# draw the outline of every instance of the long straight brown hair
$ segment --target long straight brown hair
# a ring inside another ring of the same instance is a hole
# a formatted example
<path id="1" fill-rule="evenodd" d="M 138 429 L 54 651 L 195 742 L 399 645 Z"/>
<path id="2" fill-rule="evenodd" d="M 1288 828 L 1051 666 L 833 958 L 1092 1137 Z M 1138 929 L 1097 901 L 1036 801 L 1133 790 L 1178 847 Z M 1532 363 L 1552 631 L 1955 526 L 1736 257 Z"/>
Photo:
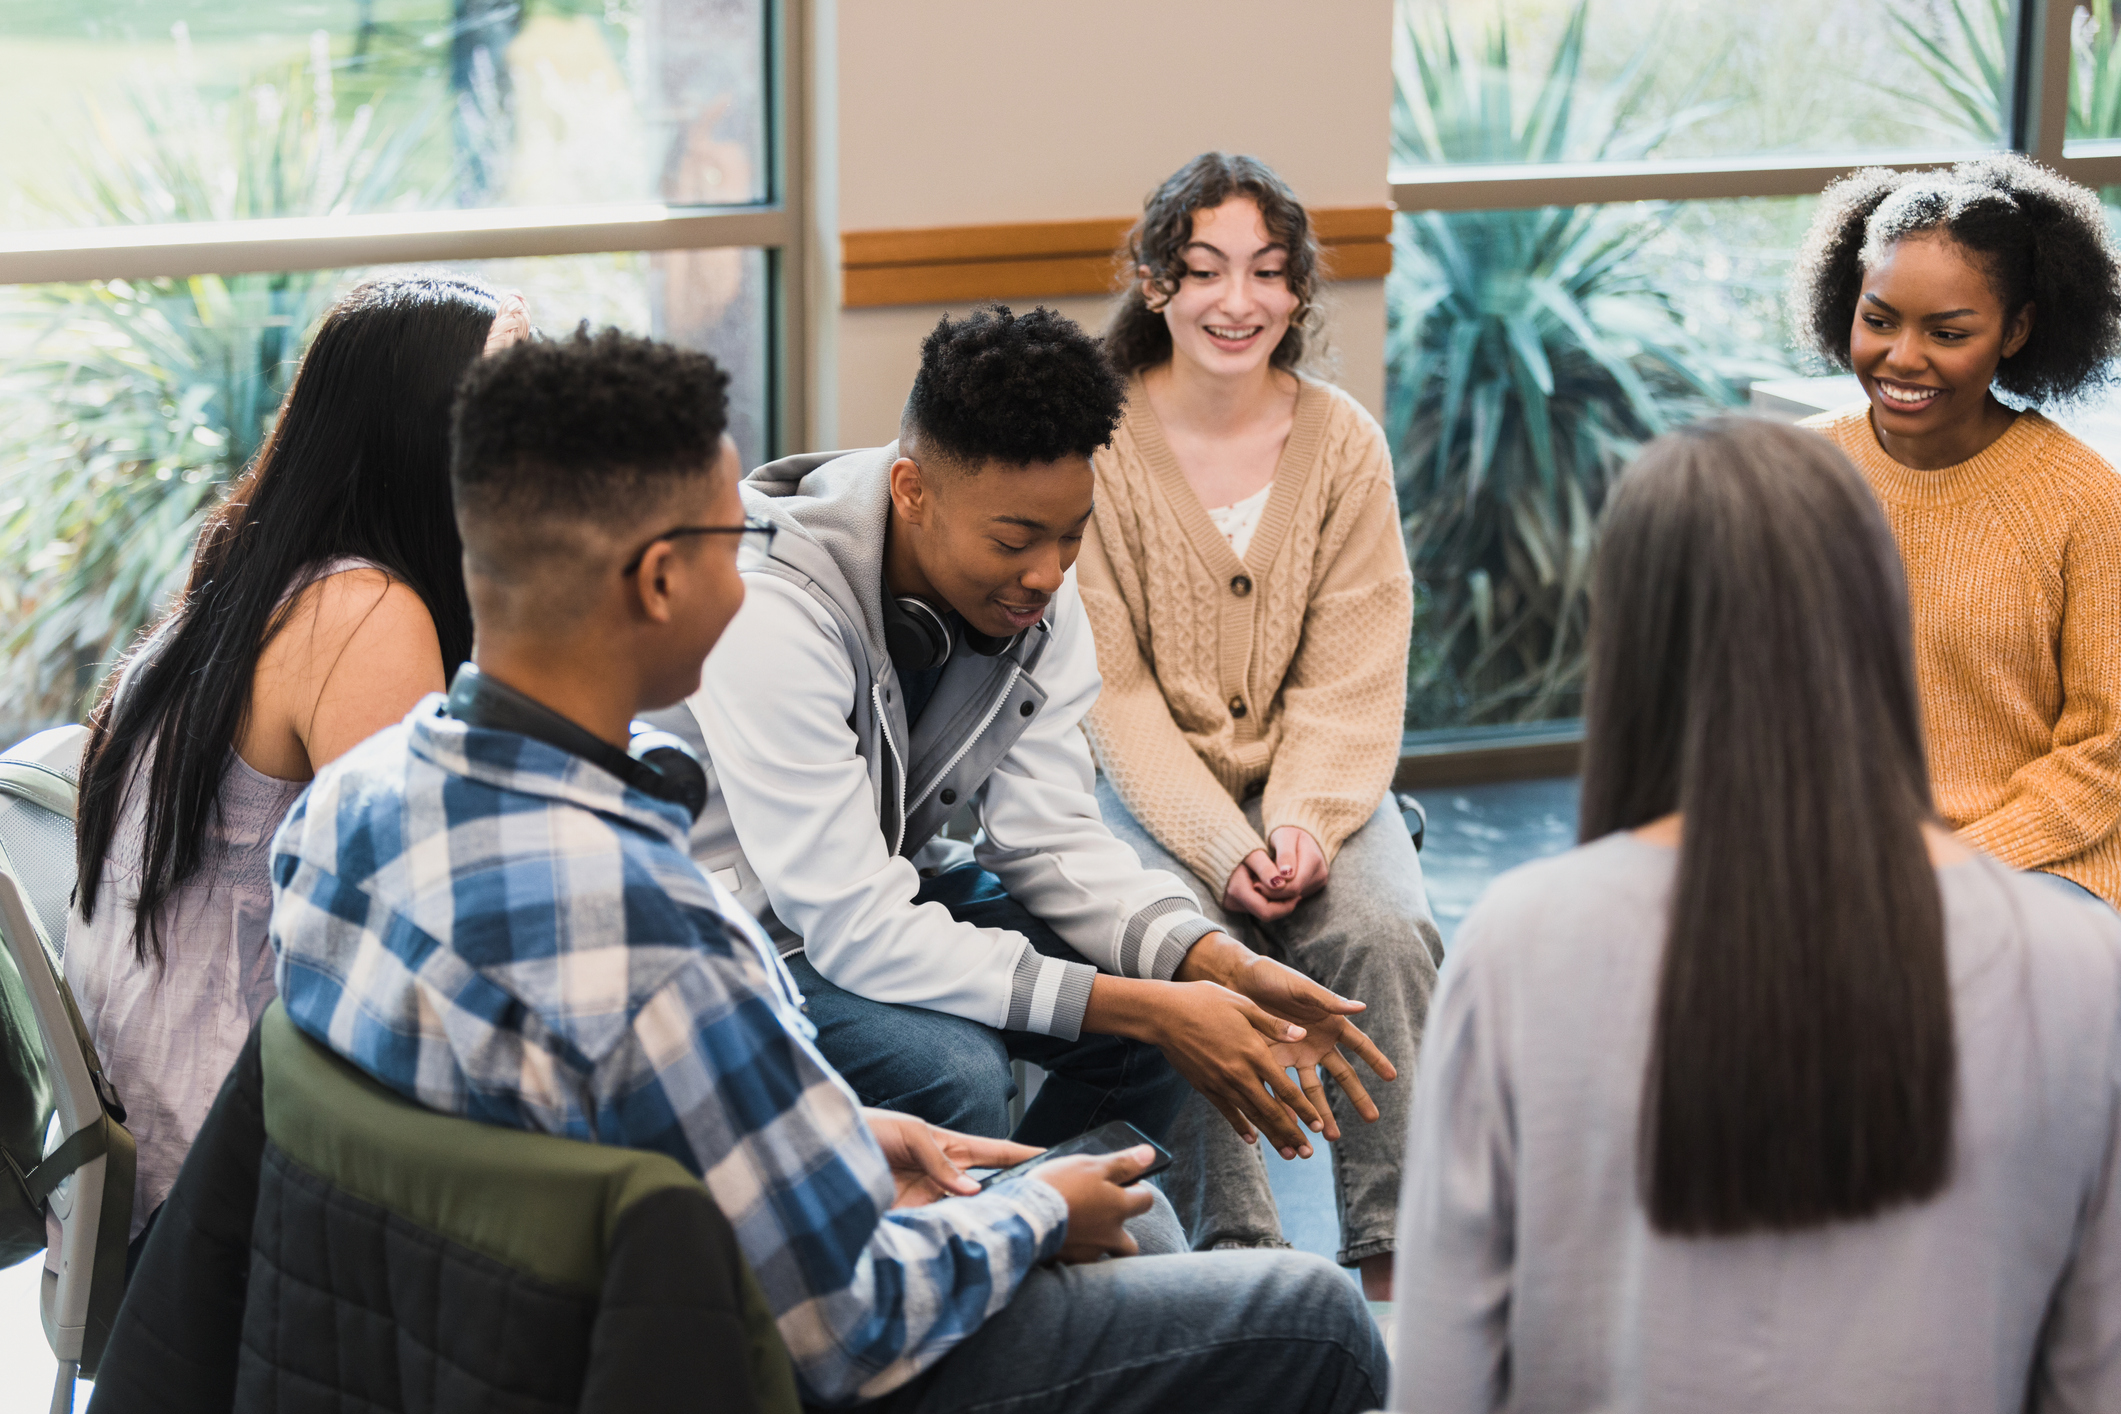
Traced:
<path id="1" fill-rule="evenodd" d="M 1957 1064 L 1939 892 L 1920 827 L 1931 812 L 1901 558 L 1882 514 L 1850 461 L 1819 434 L 1756 419 L 1726 416 L 1656 440 L 1621 479 L 1610 500 L 1594 583 L 1581 826 L 1586 841 L 1679 812 L 1684 822 L 1644 1088 L 1639 1143 L 1642 1199 L 1658 1231 L 1694 1235 L 1811 1227 L 1935 1195 L 1949 1178 Z"/>

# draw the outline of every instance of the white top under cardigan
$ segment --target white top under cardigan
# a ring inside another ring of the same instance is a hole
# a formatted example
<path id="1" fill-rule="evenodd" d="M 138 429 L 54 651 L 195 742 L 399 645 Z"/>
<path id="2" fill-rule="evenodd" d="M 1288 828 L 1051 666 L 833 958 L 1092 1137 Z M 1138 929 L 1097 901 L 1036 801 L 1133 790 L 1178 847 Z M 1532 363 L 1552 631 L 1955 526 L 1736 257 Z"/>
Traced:
<path id="1" fill-rule="evenodd" d="M 1255 493 L 1227 506 L 1206 508 L 1210 520 L 1230 545 L 1233 553 L 1242 560 L 1261 521 L 1262 515 L 1273 490 L 1274 483 L 1271 479 Z"/>
<path id="2" fill-rule="evenodd" d="M 1399 1234 L 1393 1410 L 1632 1411 L 1979 1414 L 2024 1410 L 2121 1411 L 2121 919 L 1981 858 L 1940 869 L 1960 1082 L 1951 1181 L 1936 1198 L 1865 1220 L 1783 1235 L 1685 1240 L 1652 1232 L 1638 1198 L 1635 1135 L 1677 852 L 1621 834 L 1501 877 L 1463 924 L 1432 1003 L 1416 1082 Z"/>

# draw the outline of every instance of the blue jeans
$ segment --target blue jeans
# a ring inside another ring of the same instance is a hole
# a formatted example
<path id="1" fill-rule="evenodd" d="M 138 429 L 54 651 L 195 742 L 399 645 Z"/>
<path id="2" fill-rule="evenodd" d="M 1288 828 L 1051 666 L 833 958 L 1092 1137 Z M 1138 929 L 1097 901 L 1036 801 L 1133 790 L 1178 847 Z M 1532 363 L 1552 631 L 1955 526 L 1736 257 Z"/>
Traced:
<path id="1" fill-rule="evenodd" d="M 990 1137 L 1009 1137 L 1008 1104 L 1016 1093 L 1009 1062 L 1018 1058 L 1040 1066 L 1048 1075 L 1013 1137 L 1027 1144 L 1048 1147 L 1115 1119 L 1125 1119 L 1162 1143 L 1190 1087 L 1154 1046 L 1115 1036 L 1085 1034 L 1073 1042 L 1031 1032 L 1005 1031 L 934 1010 L 873 1001 L 838 987 L 823 977 L 802 953 L 786 958 L 818 1032 L 817 1047 L 867 1105 L 908 1113 L 945 1128 Z M 1019 932 L 1043 955 L 1085 962 L 1050 926 L 1030 914 L 989 872 L 968 864 L 923 881 L 916 903 L 940 902 L 958 921 Z"/>
<path id="2" fill-rule="evenodd" d="M 1388 1367 L 1383 1343 L 1355 1284 L 1320 1256 L 1284 1251 L 1254 1250 L 1124 1258 L 1080 1266 L 1050 1265 L 1034 1269 L 1009 1303 L 922 1376 L 887 1397 L 858 1407 L 865 1414 L 1058 1414 L 1068 1411 L 1132 1414 L 1179 1410 L 1332 1414 L 1376 1409 L 1386 1398 Z"/>

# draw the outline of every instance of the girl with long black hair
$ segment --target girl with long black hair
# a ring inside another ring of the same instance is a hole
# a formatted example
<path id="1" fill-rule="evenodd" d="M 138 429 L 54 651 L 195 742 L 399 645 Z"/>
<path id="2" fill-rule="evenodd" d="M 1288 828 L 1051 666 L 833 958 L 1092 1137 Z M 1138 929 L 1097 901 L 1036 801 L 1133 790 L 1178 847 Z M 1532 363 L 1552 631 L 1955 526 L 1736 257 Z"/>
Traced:
<path id="1" fill-rule="evenodd" d="M 78 886 L 63 968 L 138 1145 L 135 1237 L 156 1212 L 251 1025 L 275 995 L 270 944 L 269 842 L 286 810 L 318 768 L 405 714 L 470 655 L 471 623 L 448 479 L 448 414 L 457 379 L 483 351 L 528 333 L 522 302 L 461 278 L 405 275 L 356 286 L 323 318 L 264 447 L 201 531 L 184 595 L 110 678 L 90 721 L 77 824 Z"/>
<path id="2" fill-rule="evenodd" d="M 1502 876 L 1465 921 L 1436 993 L 1421 1057 L 1399 1231 L 1394 1410 L 2000 1411 L 2121 1408 L 2121 922 L 1961 844 L 1933 816 L 1901 560 L 1885 518 L 1847 457 L 1812 432 L 1753 419 L 1716 419 L 1654 442 L 1614 489 L 1593 587 L 1580 848 Z"/>

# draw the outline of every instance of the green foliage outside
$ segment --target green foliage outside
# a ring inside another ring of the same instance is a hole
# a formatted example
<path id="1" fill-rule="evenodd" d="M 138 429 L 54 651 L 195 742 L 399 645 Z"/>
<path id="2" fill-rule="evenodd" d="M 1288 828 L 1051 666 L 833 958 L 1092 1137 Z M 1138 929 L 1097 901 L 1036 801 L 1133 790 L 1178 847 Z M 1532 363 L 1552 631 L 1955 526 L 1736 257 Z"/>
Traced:
<path id="1" fill-rule="evenodd" d="M 2010 95 L 2008 44 L 2013 0 L 1945 0 L 1942 31 L 1932 34 L 1917 15 L 1895 7 L 1890 18 L 1902 50 L 1917 64 L 1922 82 L 1894 90 L 1907 101 L 1932 112 L 1946 131 L 1982 142 L 2000 142 Z M 2112 0 L 2085 0 L 2074 14 L 2067 137 L 2073 138 L 2121 138 L 2121 36 L 2116 30 Z"/>
<path id="2" fill-rule="evenodd" d="M 108 660 L 180 590 L 197 528 L 224 488 L 253 456 L 285 391 L 303 340 L 345 277 L 339 271 L 24 287 L 9 294 L 0 316 L 24 351 L 0 371 L 0 402 L 12 412 L 0 434 L 0 541 L 23 549 L 0 573 L 5 687 L 18 720 L 60 719 L 78 713 Z M 76 189 L 43 197 L 66 225 L 101 225 L 347 214 L 381 208 L 407 198 L 406 165 L 434 120 L 417 118 L 383 134 L 365 103 L 342 124 L 322 41 L 309 66 L 273 75 L 225 103 L 210 102 L 187 82 L 140 92 L 135 117 L 149 138 L 144 146 L 90 143 L 78 152 Z"/>
<path id="3" fill-rule="evenodd" d="M 36 229 L 328 216 L 488 203 L 502 194 L 484 189 L 510 145 L 508 106 L 494 57 L 522 23 L 526 7 L 503 0 L 361 0 L 296 10 L 244 0 L 213 8 L 132 0 L 84 0 L 67 7 L 8 11 L 0 30 L 45 97 L 41 109 L 8 104 L 11 121 L 39 118 L 60 138 L 11 151 L 0 190 L 0 222 Z M 110 661 L 180 592 L 199 523 L 258 450 L 316 319 L 357 272 L 326 271 L 0 288 L 0 545 L 0 742 L 83 711 Z M 593 18 L 620 61 L 641 20 L 633 0 L 535 0 L 540 16 Z M 640 274 L 628 264 L 621 282 L 637 294 Z"/>
<path id="4" fill-rule="evenodd" d="M 1608 482 L 1646 437 L 1745 400 L 1751 382 L 1801 371 L 1780 323 L 1780 293 L 1809 199 L 1402 215 L 1388 302 L 1388 419 L 1418 597 L 1406 720 L 1411 729 L 1536 720 L 1580 711 L 1587 583 Z M 1890 7 L 1789 0 L 1773 10 L 1670 0 L 1500 0 L 1488 7 L 1403 0 L 1395 46 L 1394 165 L 1568 162 L 1853 146 L 1975 145 L 1999 141 L 2008 99 L 2010 0 L 1954 0 Z M 2121 47 L 2112 0 L 2087 0 L 2074 17 L 2069 136 L 2121 138 Z M 1525 36 L 1545 36 L 1534 63 Z"/>
<path id="5" fill-rule="evenodd" d="M 1399 223 L 1388 338 L 1388 434 L 1396 451 L 1401 505 L 1420 595 L 1409 686 L 1408 725 L 1423 727 L 1571 716 L 1581 702 L 1586 589 L 1599 510 L 1609 480 L 1640 442 L 1692 417 L 1742 401 L 1746 377 L 1782 371 L 1773 361 L 1715 345 L 1687 327 L 1650 253 L 1674 214 L 1670 208 L 1630 206 L 1413 214 Z M 1514 80 L 1509 40 L 1500 20 L 1470 41 L 1442 15 L 1410 16 L 1399 37 L 1393 128 L 1399 164 L 1635 159 L 1717 106 L 1683 101 L 1654 121 L 1640 118 L 1651 81 L 1652 46 L 1644 45 L 1613 83 L 1591 86 L 1582 73 L 1589 4 L 1577 0 L 1547 69 L 1526 97 Z"/>

